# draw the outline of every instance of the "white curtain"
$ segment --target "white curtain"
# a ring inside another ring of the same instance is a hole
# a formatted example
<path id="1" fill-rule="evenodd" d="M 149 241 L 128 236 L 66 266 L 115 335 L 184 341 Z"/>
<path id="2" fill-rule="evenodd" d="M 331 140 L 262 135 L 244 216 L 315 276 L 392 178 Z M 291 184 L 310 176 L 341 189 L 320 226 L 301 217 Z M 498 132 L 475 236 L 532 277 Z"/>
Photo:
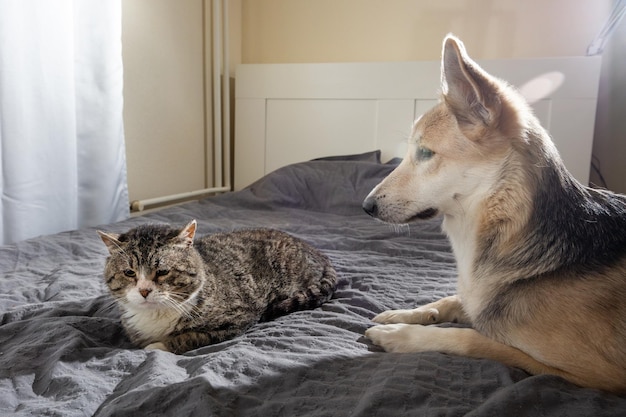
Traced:
<path id="1" fill-rule="evenodd" d="M 123 101 L 122 95 L 123 79 L 121 47 L 121 0 L 0 0 L 0 180 L 1 202 L 0 243 L 4 244 L 44 234 L 113 222 L 127 217 L 129 213 L 122 111 Z"/>

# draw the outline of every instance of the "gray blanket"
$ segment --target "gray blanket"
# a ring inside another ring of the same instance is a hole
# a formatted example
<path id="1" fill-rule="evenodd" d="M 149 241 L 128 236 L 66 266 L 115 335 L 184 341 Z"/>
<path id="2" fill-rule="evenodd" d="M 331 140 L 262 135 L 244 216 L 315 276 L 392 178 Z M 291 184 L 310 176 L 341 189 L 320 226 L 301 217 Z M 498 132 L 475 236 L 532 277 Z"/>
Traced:
<path id="1" fill-rule="evenodd" d="M 554 376 L 533 376 L 495 362 L 446 355 L 438 353 L 390 354 L 376 349 L 362 336 L 375 314 L 389 308 L 409 308 L 455 293 L 455 264 L 447 241 L 441 233 L 438 219 L 397 229 L 375 221 L 364 214 L 359 205 L 370 189 L 392 170 L 395 164 L 380 164 L 377 152 L 353 157 L 313 161 L 282 168 L 242 191 L 209 198 L 100 228 L 119 233 L 139 223 L 162 222 L 181 224 L 197 218 L 201 234 L 254 226 L 267 226 L 287 231 L 319 247 L 331 258 L 341 279 L 333 300 L 316 310 L 299 312 L 257 325 L 240 337 L 180 355 L 135 349 L 120 328 L 119 313 L 107 295 L 101 275 L 107 251 L 93 228 L 47 236 L 0 248 L 0 415 L 98 416 L 153 415 L 182 416 L 533 416 L 626 416 L 626 398 L 577 387 Z"/>

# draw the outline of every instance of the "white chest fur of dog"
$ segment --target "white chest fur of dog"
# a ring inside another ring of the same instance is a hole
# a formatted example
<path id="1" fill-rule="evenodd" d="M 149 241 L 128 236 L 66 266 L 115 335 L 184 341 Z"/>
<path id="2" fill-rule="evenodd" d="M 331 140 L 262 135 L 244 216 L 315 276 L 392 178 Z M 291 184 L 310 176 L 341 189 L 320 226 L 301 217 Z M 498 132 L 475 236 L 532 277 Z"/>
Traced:
<path id="1" fill-rule="evenodd" d="M 558 375 L 576 384 L 621 393 L 626 392 L 626 289 L 626 197 L 605 191 L 593 190 L 578 183 L 566 170 L 550 138 L 520 95 L 504 82 L 488 74 L 470 59 L 460 41 L 450 35 L 444 42 L 442 65 L 442 101 L 415 122 L 406 157 L 400 165 L 369 194 L 362 206 L 367 213 L 386 222 L 403 224 L 441 214 L 457 261 L 458 277 L 457 294 L 415 309 L 386 311 L 375 317 L 374 322 L 383 324 L 368 329 L 366 336 L 388 351 L 407 352 L 434 351 L 497 360 L 535 374 L 546 373 Z M 470 323 L 474 329 L 422 326 L 447 321 Z"/>

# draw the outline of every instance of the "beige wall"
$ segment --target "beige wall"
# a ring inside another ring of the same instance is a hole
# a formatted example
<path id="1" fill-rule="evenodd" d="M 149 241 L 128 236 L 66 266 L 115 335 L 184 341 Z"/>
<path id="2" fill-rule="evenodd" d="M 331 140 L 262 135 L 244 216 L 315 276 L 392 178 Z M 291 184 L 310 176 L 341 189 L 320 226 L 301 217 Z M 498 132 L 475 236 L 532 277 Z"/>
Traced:
<path id="1" fill-rule="evenodd" d="M 129 194 L 130 200 L 145 199 L 205 188 L 205 146 L 204 59 L 203 0 L 122 0 L 124 82 L 124 114 Z"/>
<path id="2" fill-rule="evenodd" d="M 213 186 L 212 145 L 213 128 L 212 109 L 212 0 L 122 0 L 122 7 L 124 78 L 124 109 L 129 195 L 131 201 L 148 199 L 198 190 Z M 236 65 L 241 62 L 241 0 L 229 0 L 230 74 L 234 75 Z"/>
<path id="3" fill-rule="evenodd" d="M 243 63 L 264 63 L 427 60 L 439 59 L 441 41 L 446 33 L 452 32 L 463 39 L 473 56 L 480 59 L 499 58 L 584 55 L 588 44 L 598 32 L 607 16 L 612 0 L 457 0 L 451 1 L 427 0 L 243 0 L 242 59 Z"/>
<path id="4" fill-rule="evenodd" d="M 236 70 L 236 66 L 242 62 L 242 35 L 243 31 L 242 24 L 242 0 L 228 0 L 229 26 L 229 65 L 231 78 L 234 75 Z"/>

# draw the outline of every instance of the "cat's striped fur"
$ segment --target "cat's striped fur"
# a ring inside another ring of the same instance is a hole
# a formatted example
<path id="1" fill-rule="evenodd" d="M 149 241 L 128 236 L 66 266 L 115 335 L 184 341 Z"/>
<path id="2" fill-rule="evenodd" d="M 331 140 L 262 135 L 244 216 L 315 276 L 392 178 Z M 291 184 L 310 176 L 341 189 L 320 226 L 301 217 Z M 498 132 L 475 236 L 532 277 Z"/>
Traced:
<path id="1" fill-rule="evenodd" d="M 336 273 L 328 258 L 319 251 L 303 241 L 283 232 L 270 229 L 247 229 L 204 236 L 195 240 L 196 222 L 192 221 L 182 229 L 164 225 L 142 225 L 120 235 L 98 232 L 111 253 L 105 264 L 104 275 L 108 288 L 122 310 L 122 322 L 132 342 L 140 347 L 161 349 L 179 353 L 225 340 L 240 334 L 259 321 L 266 321 L 293 311 L 315 308 L 330 299 L 336 286 Z"/>

